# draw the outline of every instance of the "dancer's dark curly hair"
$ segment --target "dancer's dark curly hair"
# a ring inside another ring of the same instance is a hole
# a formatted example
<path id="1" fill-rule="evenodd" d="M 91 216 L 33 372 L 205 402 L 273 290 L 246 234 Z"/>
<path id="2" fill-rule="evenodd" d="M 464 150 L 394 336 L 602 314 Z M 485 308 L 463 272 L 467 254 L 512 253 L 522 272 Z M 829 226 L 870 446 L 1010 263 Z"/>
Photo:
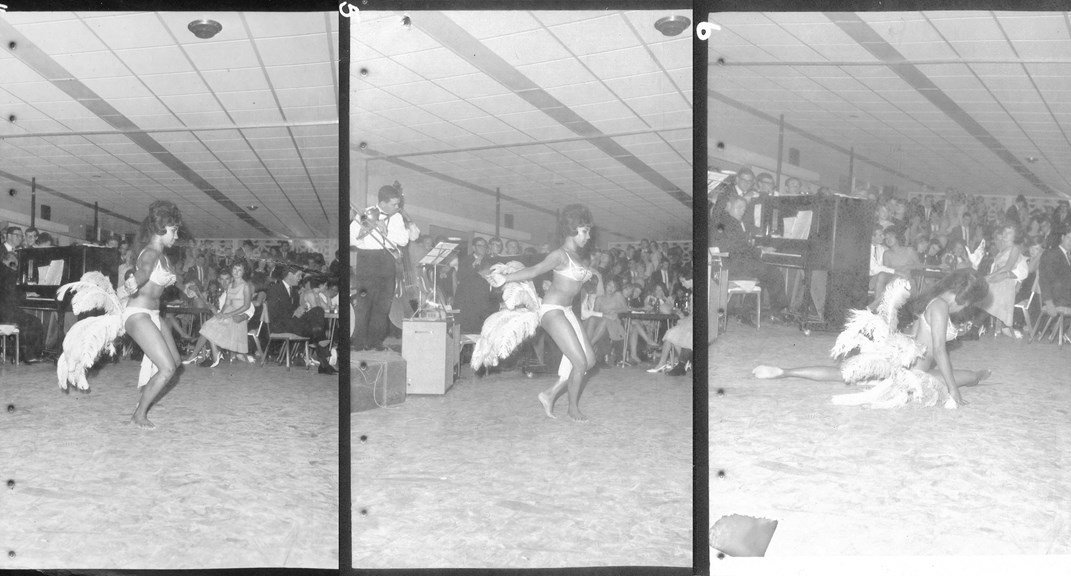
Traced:
<path id="1" fill-rule="evenodd" d="M 178 208 L 174 203 L 166 200 L 157 200 L 150 205 L 148 215 L 141 224 L 138 237 L 139 243 L 143 246 L 147 245 L 153 236 L 166 234 L 166 228 L 170 226 L 182 226 L 182 218 Z"/>
<path id="2" fill-rule="evenodd" d="M 583 205 L 579 204 L 571 204 L 564 207 L 559 215 L 558 224 L 558 232 L 562 239 L 576 235 L 579 227 L 591 227 L 593 219 L 589 209 Z"/>
<path id="3" fill-rule="evenodd" d="M 968 307 L 982 302 L 989 294 L 989 286 L 983 274 L 971 268 L 963 268 L 955 271 L 942 278 L 934 285 L 924 290 L 917 295 L 912 297 L 900 308 L 898 318 L 899 329 L 904 330 L 920 316 L 933 299 L 946 292 L 952 292 L 955 296 L 955 303 Z"/>

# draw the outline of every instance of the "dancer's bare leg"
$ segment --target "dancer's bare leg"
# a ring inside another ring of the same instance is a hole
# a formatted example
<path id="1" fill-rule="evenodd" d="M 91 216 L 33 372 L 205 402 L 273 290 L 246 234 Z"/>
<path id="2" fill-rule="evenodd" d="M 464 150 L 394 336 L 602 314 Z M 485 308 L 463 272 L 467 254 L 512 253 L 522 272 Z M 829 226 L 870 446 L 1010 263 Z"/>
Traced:
<path id="1" fill-rule="evenodd" d="M 567 318 L 565 312 L 558 310 L 552 310 L 545 313 L 541 325 L 559 347 L 572 366 L 568 378 L 561 378 L 551 387 L 539 394 L 539 399 L 548 416 L 552 417 L 553 403 L 562 389 L 567 386 L 569 399 L 569 416 L 576 421 L 584 421 L 588 418 L 581 413 L 578 406 L 580 386 L 587 370 L 594 366 L 595 361 L 594 354 L 589 345 L 585 346 L 579 338 L 587 339 L 580 330 L 579 335 Z"/>
<path id="2" fill-rule="evenodd" d="M 167 383 L 175 373 L 179 355 L 172 338 L 169 345 L 169 338 L 156 327 L 148 314 L 135 314 L 127 320 L 126 330 L 158 369 L 158 370 L 140 390 L 139 402 L 131 419 L 133 423 L 144 428 L 154 428 L 155 426 L 147 417 L 147 413 Z"/>
<path id="3" fill-rule="evenodd" d="M 816 366 L 792 368 L 783 369 L 778 367 L 772 366 L 760 365 L 753 370 L 753 374 L 756 378 L 765 379 L 798 378 L 815 381 L 834 382 L 844 382 L 840 369 L 834 366 Z"/>

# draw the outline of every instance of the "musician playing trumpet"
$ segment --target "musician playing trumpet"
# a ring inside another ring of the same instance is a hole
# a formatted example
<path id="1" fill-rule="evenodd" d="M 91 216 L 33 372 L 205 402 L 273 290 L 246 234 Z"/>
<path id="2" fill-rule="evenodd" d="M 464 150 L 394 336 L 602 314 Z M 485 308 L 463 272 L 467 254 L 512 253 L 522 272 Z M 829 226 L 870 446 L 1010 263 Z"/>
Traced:
<path id="1" fill-rule="evenodd" d="M 396 183 L 379 188 L 377 204 L 355 215 L 350 226 L 350 247 L 356 254 L 354 295 L 353 300 L 355 323 L 353 346 L 355 350 L 373 349 L 383 351 L 387 349 L 383 343 L 389 332 L 389 314 L 397 280 L 395 260 L 410 242 L 418 238 L 421 232 L 414 222 L 406 220 L 400 210 L 402 195 L 400 184 Z"/>

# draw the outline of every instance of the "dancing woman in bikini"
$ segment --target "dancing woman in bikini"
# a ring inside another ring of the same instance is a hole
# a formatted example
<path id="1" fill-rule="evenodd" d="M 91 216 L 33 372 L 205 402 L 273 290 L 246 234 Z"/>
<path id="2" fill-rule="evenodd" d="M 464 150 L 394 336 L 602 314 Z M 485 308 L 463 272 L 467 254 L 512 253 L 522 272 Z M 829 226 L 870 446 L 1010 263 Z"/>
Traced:
<path id="1" fill-rule="evenodd" d="M 955 337 L 955 327 L 950 324 L 948 316 L 983 301 L 989 292 L 985 277 L 972 269 L 961 269 L 953 272 L 934 285 L 907 301 L 899 311 L 899 326 L 901 333 L 912 338 L 925 352 L 911 368 L 918 371 L 929 373 L 942 379 L 948 395 L 957 405 L 965 405 L 958 388 L 976 385 L 992 373 L 988 370 L 953 370 L 945 342 Z M 792 377 L 818 381 L 847 382 L 840 366 L 814 366 L 784 369 L 773 366 L 758 366 L 752 372 L 758 378 L 785 378 Z"/>
<path id="2" fill-rule="evenodd" d="M 553 418 L 553 404 L 563 388 L 568 386 L 569 414 L 574 421 L 584 421 L 588 418 L 579 411 L 578 402 L 584 374 L 595 365 L 594 351 L 572 309 L 572 304 L 584 283 L 591 277 L 592 271 L 581 265 L 578 251 L 588 243 L 592 226 L 592 218 L 589 210 L 582 205 L 574 204 L 564 207 L 559 217 L 558 230 L 564 241 L 560 248 L 552 252 L 540 263 L 506 275 L 495 273 L 488 278 L 496 288 L 506 282 L 521 282 L 532 279 L 553 270 L 553 281 L 543 298 L 539 313 L 540 325 L 555 342 L 563 354 L 558 382 L 538 395 L 547 416 Z"/>
<path id="3" fill-rule="evenodd" d="M 160 297 L 166 287 L 175 283 L 176 276 L 164 252 L 174 244 L 177 239 L 182 220 L 178 208 L 170 201 L 156 201 L 150 206 L 147 218 L 143 221 L 139 233 L 139 240 L 144 246 L 137 259 L 135 271 L 127 287 L 133 293 L 121 315 L 126 331 L 141 348 L 144 356 L 138 381 L 139 401 L 132 418 L 132 422 L 143 428 L 153 428 L 154 424 L 148 420 L 147 413 L 175 372 L 180 359 L 180 355 L 170 330 L 161 330 L 160 311 Z"/>

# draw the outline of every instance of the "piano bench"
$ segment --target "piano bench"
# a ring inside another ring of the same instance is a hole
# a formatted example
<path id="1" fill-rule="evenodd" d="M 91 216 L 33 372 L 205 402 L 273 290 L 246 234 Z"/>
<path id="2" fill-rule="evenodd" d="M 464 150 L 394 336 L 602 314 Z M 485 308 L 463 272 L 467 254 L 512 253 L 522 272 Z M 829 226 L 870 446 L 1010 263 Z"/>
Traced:
<path id="1" fill-rule="evenodd" d="M 19 330 L 17 325 L 9 324 L 0 324 L 0 342 L 2 342 L 2 348 L 0 348 L 0 364 L 7 362 L 7 343 L 9 338 L 14 337 L 14 365 L 19 366 L 19 350 L 20 346 L 19 337 Z"/>
<path id="2" fill-rule="evenodd" d="M 728 296 L 725 305 L 725 313 L 723 316 L 723 322 L 722 331 L 727 331 L 729 303 L 732 301 L 734 295 L 740 295 L 742 298 L 747 295 L 753 294 L 756 298 L 756 329 L 761 328 L 762 288 L 757 282 L 751 281 L 729 281 L 727 290 Z"/>

